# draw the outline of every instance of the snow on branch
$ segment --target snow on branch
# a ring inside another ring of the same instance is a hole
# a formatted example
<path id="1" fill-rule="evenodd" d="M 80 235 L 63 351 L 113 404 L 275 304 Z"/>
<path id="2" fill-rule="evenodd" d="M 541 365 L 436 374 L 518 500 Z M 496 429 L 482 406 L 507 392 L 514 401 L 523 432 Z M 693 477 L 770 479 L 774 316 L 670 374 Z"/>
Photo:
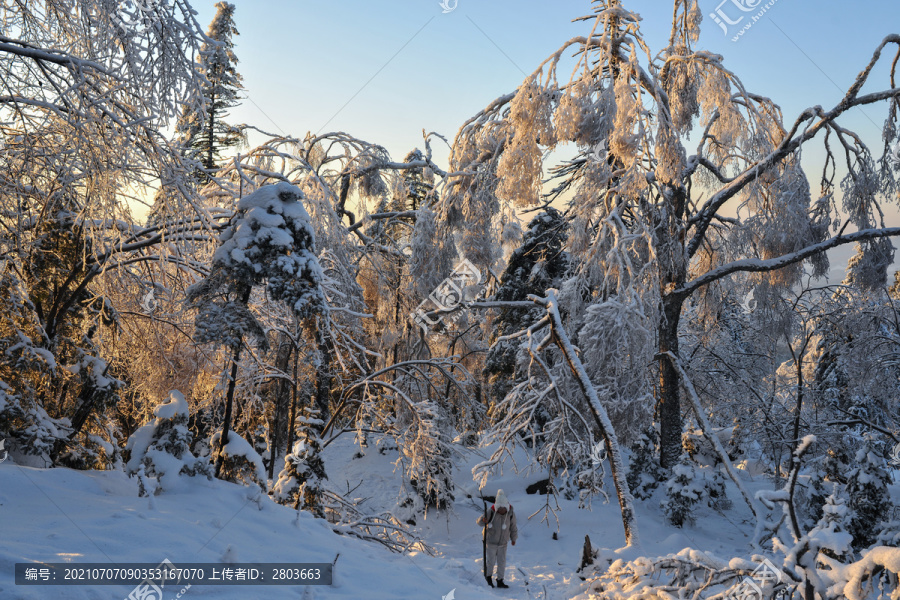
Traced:
<path id="1" fill-rule="evenodd" d="M 771 259 L 743 259 L 717 267 L 697 277 L 674 290 L 674 294 L 687 297 L 700 288 L 733 273 L 740 272 L 766 272 L 778 270 L 809 258 L 832 248 L 849 243 L 900 235 L 900 227 L 889 228 L 869 229 L 847 234 L 841 234 L 798 251 Z"/>

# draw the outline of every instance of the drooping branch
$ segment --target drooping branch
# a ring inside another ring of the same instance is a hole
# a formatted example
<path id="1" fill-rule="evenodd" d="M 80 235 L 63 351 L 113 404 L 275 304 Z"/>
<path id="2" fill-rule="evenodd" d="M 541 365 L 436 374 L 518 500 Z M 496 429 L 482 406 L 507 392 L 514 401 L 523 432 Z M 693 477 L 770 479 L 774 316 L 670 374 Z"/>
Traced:
<path id="1" fill-rule="evenodd" d="M 563 354 L 579 386 L 587 399 L 596 426 L 604 439 L 620 506 L 627 546 L 635 546 L 639 544 L 639 540 L 632 493 L 625 478 L 625 467 L 616 433 L 607 413 L 579 357 L 571 343 L 563 325 L 559 310 L 559 303 L 555 290 L 548 290 L 546 299 L 530 295 L 529 300 L 546 309 L 548 322 L 551 330 L 551 339 Z"/>
<path id="2" fill-rule="evenodd" d="M 723 205 L 749 185 L 754 182 L 797 150 L 805 143 L 815 137 L 819 132 L 832 126 L 836 119 L 852 108 L 900 97 L 900 88 L 894 88 L 861 96 L 858 95 L 885 47 L 891 43 L 900 45 L 900 35 L 893 34 L 886 37 L 875 51 L 872 59 L 864 71 L 859 75 L 842 100 L 832 109 L 826 113 L 820 106 L 807 109 L 800 115 L 789 133 L 773 151 L 759 161 L 749 166 L 729 183 L 719 190 L 709 199 L 696 216 L 696 231 L 687 246 L 688 257 L 692 257 L 698 251 L 706 237 L 706 233 L 716 214 Z M 812 120 L 816 117 L 820 117 L 818 121 L 807 126 L 798 134 L 802 123 Z"/>
<path id="3" fill-rule="evenodd" d="M 850 243 L 886 237 L 900 236 L 900 227 L 892 228 L 868 229 L 848 234 L 841 234 L 798 251 L 770 259 L 745 259 L 732 262 L 715 268 L 695 278 L 671 293 L 687 297 L 700 288 L 733 273 L 740 272 L 770 272 L 789 266 L 835 247 Z"/>

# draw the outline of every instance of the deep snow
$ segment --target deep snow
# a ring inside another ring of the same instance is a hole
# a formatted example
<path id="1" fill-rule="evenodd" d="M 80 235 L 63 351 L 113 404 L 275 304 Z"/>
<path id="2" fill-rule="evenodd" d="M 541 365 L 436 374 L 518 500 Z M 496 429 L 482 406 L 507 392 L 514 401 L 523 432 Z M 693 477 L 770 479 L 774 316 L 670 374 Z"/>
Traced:
<path id="1" fill-rule="evenodd" d="M 508 552 L 507 590 L 487 589 L 482 576 L 480 528 L 474 524 L 483 507 L 469 469 L 484 459 L 485 450 L 468 452 L 454 473 L 458 487 L 452 512 L 430 511 L 414 528 L 439 553 L 434 558 L 418 552 L 407 556 L 390 553 L 380 545 L 335 534 L 327 522 L 276 504 L 246 487 L 196 477 L 174 492 L 165 492 L 151 500 L 138 497 L 137 480 L 119 472 L 81 472 L 64 469 L 39 469 L 20 466 L 9 460 L 0 465 L 0 598 L 29 600 L 126 598 L 130 586 L 27 587 L 14 585 L 13 568 L 15 562 L 159 562 L 168 557 L 172 562 L 222 562 L 224 556 L 239 562 L 332 562 L 338 553 L 334 587 L 255 587 L 193 586 L 182 598 L 253 599 L 287 598 L 393 600 L 415 598 L 441 600 L 453 589 L 457 600 L 485 598 L 583 599 L 583 583 L 576 573 L 586 533 L 608 560 L 625 542 L 616 497 L 606 504 L 596 498 L 591 511 L 577 508 L 577 500 L 559 499 L 559 539 L 553 539 L 557 521 L 541 522 L 543 512 L 528 518 L 545 505 L 546 496 L 525 494 L 525 486 L 545 477 L 542 473 L 516 474 L 510 471 L 492 479 L 484 493 L 491 495 L 501 486 L 515 506 L 519 520 L 520 542 Z M 661 488 L 651 500 L 636 502 L 642 546 L 618 552 L 618 557 L 660 556 L 693 547 L 723 558 L 748 557 L 753 523 L 733 484 L 727 488 L 734 507 L 722 514 L 705 507 L 696 510 L 697 522 L 678 531 L 664 524 L 659 504 Z M 352 434 L 347 434 L 324 450 L 329 487 L 361 501 L 361 507 L 375 513 L 396 507 L 401 476 L 395 469 L 396 449 L 381 450 L 373 440 L 359 459 Z M 772 487 L 761 475 L 753 478 L 742 470 L 741 474 L 751 492 Z"/>

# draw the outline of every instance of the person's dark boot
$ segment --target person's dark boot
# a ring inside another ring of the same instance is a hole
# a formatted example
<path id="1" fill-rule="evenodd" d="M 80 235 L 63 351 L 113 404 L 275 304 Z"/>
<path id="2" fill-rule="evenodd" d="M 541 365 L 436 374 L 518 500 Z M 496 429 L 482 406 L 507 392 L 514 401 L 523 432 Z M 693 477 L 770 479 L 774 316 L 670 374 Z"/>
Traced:
<path id="1" fill-rule="evenodd" d="M 494 587 L 494 584 L 491 576 L 485 576 L 485 578 L 489 586 L 492 588 Z"/>
<path id="2" fill-rule="evenodd" d="M 508 588 L 509 586 L 505 584 L 503 580 L 502 579 L 498 579 L 497 582 L 497 588 Z"/>

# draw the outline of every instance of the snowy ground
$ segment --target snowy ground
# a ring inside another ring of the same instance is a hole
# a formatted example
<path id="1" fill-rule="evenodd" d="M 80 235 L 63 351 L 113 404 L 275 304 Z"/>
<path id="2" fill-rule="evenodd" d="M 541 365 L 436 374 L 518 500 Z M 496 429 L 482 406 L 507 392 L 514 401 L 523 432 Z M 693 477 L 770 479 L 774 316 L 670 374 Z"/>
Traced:
<path id="1" fill-rule="evenodd" d="M 257 503 L 249 489 L 220 481 L 197 480 L 180 491 L 161 494 L 152 501 L 138 497 L 136 481 L 119 472 L 80 472 L 63 469 L 44 470 L 19 466 L 10 461 L 0 464 L 0 599 L 97 599 L 126 598 L 131 586 L 73 587 L 27 587 L 14 585 L 13 570 L 15 562 L 130 562 L 157 563 L 166 558 L 174 562 L 221 562 L 226 554 L 236 562 L 332 562 L 337 554 L 336 583 L 333 587 L 192 587 L 182 598 L 252 599 L 309 598 L 318 599 L 443 599 L 453 589 L 457 600 L 485 598 L 579 599 L 583 584 L 575 573 L 586 533 L 607 558 L 625 543 L 617 503 L 596 501 L 591 511 L 577 508 L 577 500 L 560 499 L 558 539 L 554 540 L 555 519 L 549 529 L 539 514 L 529 521 L 528 516 L 544 507 L 545 497 L 525 494 L 525 486 L 544 477 L 539 473 L 521 477 L 510 472 L 491 481 L 484 493 L 492 494 L 502 486 L 517 510 L 520 534 L 518 545 L 509 548 L 508 590 L 488 590 L 482 577 L 480 528 L 473 523 L 483 508 L 468 469 L 484 457 L 474 453 L 462 461 L 457 474 L 458 492 L 452 512 L 432 513 L 415 528 L 440 554 L 403 556 L 391 553 L 379 545 L 334 534 L 326 522 L 275 504 L 264 496 Z M 695 524 L 678 531 L 663 524 L 658 497 L 637 504 L 642 547 L 628 551 L 628 555 L 662 556 L 691 546 L 722 557 L 749 557 L 748 542 L 753 527 L 735 489 L 728 487 L 734 507 L 723 514 L 702 507 Z M 350 434 L 326 448 L 326 464 L 332 489 L 348 491 L 373 513 L 396 505 L 399 476 L 393 472 L 396 452 L 380 453 L 373 443 L 359 459 Z M 751 492 L 771 485 L 763 477 L 747 478 Z"/>

